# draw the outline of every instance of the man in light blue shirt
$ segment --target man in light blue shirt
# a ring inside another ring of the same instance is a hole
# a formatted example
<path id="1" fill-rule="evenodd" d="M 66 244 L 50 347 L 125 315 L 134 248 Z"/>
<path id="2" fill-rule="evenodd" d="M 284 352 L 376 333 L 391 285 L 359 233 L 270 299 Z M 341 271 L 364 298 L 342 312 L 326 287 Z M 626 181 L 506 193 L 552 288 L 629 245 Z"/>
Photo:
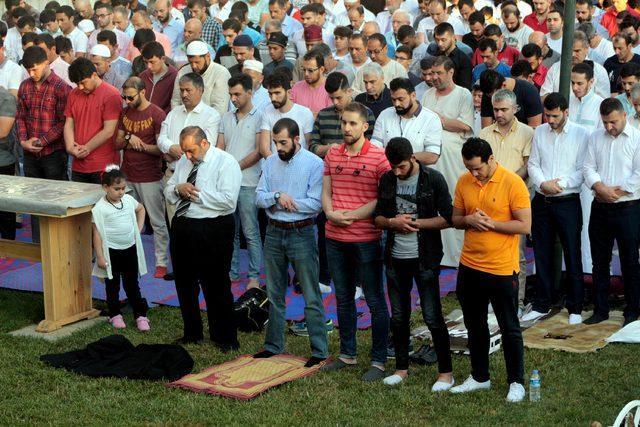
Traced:
<path id="1" fill-rule="evenodd" d="M 494 70 L 506 78 L 511 76 L 511 71 L 510 66 L 498 59 L 498 48 L 496 42 L 490 38 L 485 38 L 480 41 L 478 47 L 483 62 L 474 67 L 472 73 L 472 82 L 475 83 L 479 80 L 480 76 L 485 70 L 490 69 Z"/>
<path id="2" fill-rule="evenodd" d="M 281 32 L 290 39 L 296 32 L 303 30 L 302 24 L 287 14 L 287 11 L 289 7 L 289 0 L 269 0 L 269 12 L 271 19 L 275 20 L 281 23 Z"/>
<path id="3" fill-rule="evenodd" d="M 158 0 L 156 3 L 156 7 L 154 13 L 156 19 L 153 23 L 154 30 L 155 30 L 164 34 L 168 37 L 171 42 L 173 52 L 177 51 L 179 45 L 182 43 L 183 39 L 184 24 L 180 21 L 172 16 L 171 13 L 172 6 L 170 0 Z"/>
<path id="4" fill-rule="evenodd" d="M 284 352 L 285 328 L 285 296 L 289 281 L 288 266 L 290 261 L 297 274 L 305 301 L 305 314 L 311 347 L 311 357 L 304 366 L 310 367 L 322 362 L 328 357 L 328 350 L 324 308 L 319 287 L 319 265 L 317 245 L 315 240 L 314 219 L 321 210 L 321 197 L 324 164 L 321 159 L 303 148 L 300 143 L 300 129 L 294 119 L 282 118 L 275 123 L 271 133 L 278 153 L 266 158 L 256 192 L 257 207 L 264 208 L 269 218 L 264 247 L 264 258 L 268 297 L 270 302 L 269 317 L 266 330 L 264 350 L 256 354 L 254 358 L 267 358 Z"/>

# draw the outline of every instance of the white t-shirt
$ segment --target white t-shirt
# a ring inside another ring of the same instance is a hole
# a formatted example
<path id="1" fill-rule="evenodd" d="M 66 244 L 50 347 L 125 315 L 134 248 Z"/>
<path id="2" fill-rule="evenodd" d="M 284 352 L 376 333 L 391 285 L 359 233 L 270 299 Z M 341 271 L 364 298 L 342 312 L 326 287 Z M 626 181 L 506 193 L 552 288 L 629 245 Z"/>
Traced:
<path id="1" fill-rule="evenodd" d="M 135 244 L 136 228 L 138 224 L 132 223 L 132 211 L 136 210 L 139 203 L 131 196 L 126 194 L 121 198 L 122 204 L 118 203 L 111 204 L 108 200 L 104 203 L 97 203 L 92 214 L 101 216 L 103 220 L 105 233 L 101 238 L 106 241 L 107 248 L 121 250 L 127 249 Z M 123 209 L 119 209 L 121 205 Z M 94 217 L 93 222 L 96 222 Z"/>
<path id="2" fill-rule="evenodd" d="M 382 111 L 378 117 L 375 125 L 373 135 L 371 139 L 373 143 L 385 147 L 392 138 L 397 137 L 403 137 L 409 140 L 413 146 L 414 153 L 423 152 L 428 152 L 440 155 L 442 142 L 442 126 L 441 121 L 438 115 L 424 106 L 420 106 L 420 108 L 412 118 L 406 119 L 398 115 L 394 107 L 390 107 Z"/>
<path id="3" fill-rule="evenodd" d="M 603 65 L 606 60 L 614 55 L 615 53 L 613 46 L 611 41 L 603 38 L 601 38 L 600 42 L 596 48 L 590 49 L 589 55 L 589 59 L 593 60 L 601 65 Z M 634 47 L 634 53 L 639 53 L 636 52 Z"/>
<path id="4" fill-rule="evenodd" d="M 505 25 L 501 23 L 500 28 L 505 38 L 505 42 L 509 45 L 521 51 L 523 46 L 529 43 L 529 36 L 533 33 L 533 29 L 527 25 L 520 23 L 520 28 L 514 32 L 508 31 Z"/>
<path id="5" fill-rule="evenodd" d="M 260 130 L 266 130 L 271 132 L 275 123 L 282 118 L 290 118 L 297 122 L 300 132 L 300 145 L 307 149 L 307 143 L 304 135 L 311 133 L 313 129 L 314 117 L 310 109 L 301 105 L 294 103 L 291 109 L 287 112 L 283 113 L 273 107 L 273 105 L 268 105 L 265 109 L 262 117 L 262 121 L 260 126 Z M 273 154 L 277 152 L 275 145 L 271 140 L 271 150 Z"/>
<path id="6" fill-rule="evenodd" d="M 436 25 L 434 21 L 430 16 L 421 20 L 418 25 L 417 32 L 426 34 L 431 41 L 433 32 Z M 462 36 L 466 34 L 465 30 L 464 25 L 460 19 L 452 15 L 449 15 L 447 22 L 453 26 L 455 36 Z"/>
<path id="7" fill-rule="evenodd" d="M 547 35 L 547 41 L 550 48 L 555 51 L 559 53 L 563 52 L 562 51 L 562 47 L 563 40 L 562 36 L 561 38 L 557 40 L 553 40 L 550 36 Z"/>
<path id="8" fill-rule="evenodd" d="M 14 62 L 7 58 L 0 64 L 0 86 L 8 90 L 18 90 L 24 76 L 23 68 Z"/>
<path id="9" fill-rule="evenodd" d="M 73 49 L 75 53 L 87 53 L 88 42 L 88 38 L 85 33 L 80 30 L 77 26 L 73 31 L 65 36 L 71 40 Z"/>

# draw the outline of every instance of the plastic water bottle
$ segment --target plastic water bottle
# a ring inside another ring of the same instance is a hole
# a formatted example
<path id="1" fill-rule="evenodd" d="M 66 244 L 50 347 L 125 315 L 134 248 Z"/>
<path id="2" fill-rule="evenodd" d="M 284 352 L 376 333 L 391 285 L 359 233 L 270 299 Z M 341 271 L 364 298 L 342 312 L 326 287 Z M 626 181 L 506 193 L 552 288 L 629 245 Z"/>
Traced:
<path id="1" fill-rule="evenodd" d="M 541 382 L 539 372 L 538 370 L 533 370 L 532 374 L 530 378 L 530 384 L 529 388 L 530 402 L 536 402 L 540 401 L 541 395 Z"/>

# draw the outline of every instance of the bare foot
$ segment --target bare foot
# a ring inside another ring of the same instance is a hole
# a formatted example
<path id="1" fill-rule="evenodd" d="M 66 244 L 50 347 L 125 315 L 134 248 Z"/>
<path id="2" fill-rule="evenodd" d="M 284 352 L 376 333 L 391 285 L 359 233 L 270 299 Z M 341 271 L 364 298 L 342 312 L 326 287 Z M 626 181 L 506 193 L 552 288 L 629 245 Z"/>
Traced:
<path id="1" fill-rule="evenodd" d="M 247 286 L 247 290 L 255 288 L 259 288 L 260 285 L 258 279 L 250 279 Z"/>
<path id="2" fill-rule="evenodd" d="M 448 372 L 450 373 L 439 373 L 439 374 L 436 381 L 447 383 L 451 383 L 453 380 L 453 376 L 452 372 Z"/>

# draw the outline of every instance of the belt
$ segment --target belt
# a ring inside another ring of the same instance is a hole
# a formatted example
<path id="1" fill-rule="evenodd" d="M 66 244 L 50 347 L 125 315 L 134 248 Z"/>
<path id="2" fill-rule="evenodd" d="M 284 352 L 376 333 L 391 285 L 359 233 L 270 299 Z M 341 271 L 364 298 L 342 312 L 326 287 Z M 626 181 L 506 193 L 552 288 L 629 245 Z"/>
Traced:
<path id="1" fill-rule="evenodd" d="M 611 210 L 625 209 L 626 208 L 640 204 L 640 199 L 634 199 L 636 200 L 624 201 L 626 202 L 610 203 L 605 203 L 594 200 L 594 203 L 596 206 Z"/>
<path id="2" fill-rule="evenodd" d="M 314 224 L 314 220 L 311 218 L 303 220 L 290 222 L 278 221 L 270 218 L 268 222 L 275 227 L 288 230 L 302 228 Z"/>
<path id="3" fill-rule="evenodd" d="M 557 203 L 564 202 L 572 200 L 579 200 L 580 196 L 579 193 L 575 193 L 569 194 L 562 196 L 555 196 L 551 197 L 549 196 L 545 196 L 537 192 L 536 196 L 542 197 L 545 203 Z"/>

